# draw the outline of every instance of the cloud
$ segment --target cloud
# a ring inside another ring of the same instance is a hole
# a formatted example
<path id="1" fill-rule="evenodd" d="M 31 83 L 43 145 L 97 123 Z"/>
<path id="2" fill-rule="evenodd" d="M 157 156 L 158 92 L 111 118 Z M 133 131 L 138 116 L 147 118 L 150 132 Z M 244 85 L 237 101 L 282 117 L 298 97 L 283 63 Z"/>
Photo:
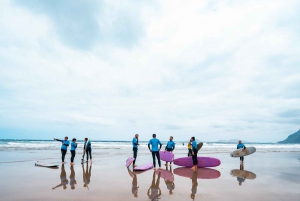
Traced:
<path id="1" fill-rule="evenodd" d="M 299 2 L 274 1 L 271 5 L 267 2 L 218 2 L 192 1 L 186 2 L 178 1 L 149 3 L 145 2 L 101 1 L 76 2 L 72 5 L 67 1 L 40 2 L 2 1 L 0 6 L 4 8 L 0 22 L 0 110 L 0 137 L 9 138 L 17 129 L 19 134 L 24 129 L 24 137 L 35 138 L 37 132 L 45 133 L 44 138 L 52 137 L 50 133 L 61 134 L 68 133 L 78 137 L 88 134 L 94 139 L 115 139 L 126 140 L 136 133 L 141 133 L 141 139 L 148 140 L 152 133 L 156 133 L 163 139 L 171 135 L 176 139 L 185 140 L 190 136 L 209 141 L 240 138 L 247 141 L 279 141 L 299 129 L 296 113 L 300 111 L 299 100 L 300 75 L 299 62 L 300 46 L 298 12 Z"/>

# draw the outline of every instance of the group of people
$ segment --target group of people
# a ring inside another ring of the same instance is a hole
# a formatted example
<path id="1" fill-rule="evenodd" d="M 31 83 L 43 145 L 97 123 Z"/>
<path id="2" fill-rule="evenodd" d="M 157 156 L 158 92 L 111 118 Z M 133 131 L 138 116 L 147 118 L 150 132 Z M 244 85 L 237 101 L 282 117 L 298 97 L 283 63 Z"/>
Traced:
<path id="1" fill-rule="evenodd" d="M 83 163 L 84 155 L 86 155 L 86 161 L 88 164 L 89 158 L 91 163 L 92 163 L 92 156 L 91 154 L 92 150 L 91 146 L 91 142 L 88 138 L 84 138 L 83 156 L 82 161 Z M 62 143 L 61 148 L 61 154 L 62 164 L 66 163 L 65 162 L 65 156 L 67 152 L 68 148 L 70 144 L 70 143 L 67 136 L 63 139 L 65 140 L 62 140 L 54 138 L 54 140 L 59 141 Z M 73 138 L 71 144 L 70 153 L 71 151 L 71 165 L 74 165 L 74 161 L 76 153 L 77 146 L 78 144 L 76 138 Z"/>
<path id="2" fill-rule="evenodd" d="M 159 151 L 161 150 L 162 146 L 162 144 L 159 139 L 156 138 L 156 134 L 152 134 L 152 139 L 149 140 L 148 144 L 148 148 L 151 153 L 152 153 L 153 163 L 154 170 L 156 170 L 156 159 L 157 159 L 159 167 L 160 170 L 161 168 L 161 163 Z M 192 169 L 196 171 L 197 171 L 197 166 L 198 162 L 197 155 L 198 152 L 197 143 L 194 136 L 193 136 L 188 144 L 189 156 L 192 155 L 193 165 Z M 134 159 L 133 163 L 133 167 L 136 167 L 136 162 L 138 150 L 139 143 L 138 142 L 139 134 L 135 134 L 135 136 L 132 141 L 133 149 L 133 155 Z M 175 148 L 175 144 L 171 135 L 169 139 L 165 148 L 165 151 L 172 152 L 173 152 Z M 166 167 L 168 164 L 168 162 L 166 162 Z M 170 167 L 172 163 L 173 162 L 170 162 Z"/>

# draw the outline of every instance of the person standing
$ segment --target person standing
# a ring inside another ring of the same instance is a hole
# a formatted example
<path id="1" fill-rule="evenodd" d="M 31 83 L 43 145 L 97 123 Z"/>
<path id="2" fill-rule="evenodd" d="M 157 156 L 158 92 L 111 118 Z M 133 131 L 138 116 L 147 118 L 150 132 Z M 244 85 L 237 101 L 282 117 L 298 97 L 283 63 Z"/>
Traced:
<path id="1" fill-rule="evenodd" d="M 87 162 L 86 160 L 87 164 L 90 157 L 90 161 L 92 164 L 92 157 L 91 153 L 92 151 L 91 147 L 91 143 L 89 139 L 87 138 L 85 138 L 84 146 L 85 154 L 86 152 Z"/>
<path id="2" fill-rule="evenodd" d="M 76 138 L 73 138 L 71 144 L 71 165 L 74 165 L 74 157 L 75 159 L 77 145 Z"/>
<path id="3" fill-rule="evenodd" d="M 173 151 L 175 148 L 175 143 L 173 142 L 173 138 L 171 135 L 170 138 L 166 146 L 165 151 L 172 152 L 173 152 Z M 166 165 L 167 167 L 168 163 L 167 161 L 165 165 Z M 172 162 L 170 162 L 170 167 L 172 164 Z"/>
<path id="4" fill-rule="evenodd" d="M 246 148 L 246 146 L 241 142 L 243 141 L 239 140 L 237 145 L 237 149 L 241 149 L 245 150 Z M 240 159 L 240 164 L 243 164 L 244 160 L 244 156 L 241 156 Z"/>
<path id="5" fill-rule="evenodd" d="M 188 143 L 188 156 L 189 158 L 192 154 L 192 147 L 191 142 L 192 144 L 192 139 L 190 139 L 190 141 Z"/>
<path id="6" fill-rule="evenodd" d="M 153 134 L 152 137 L 153 137 L 148 143 L 148 147 L 150 151 L 151 153 L 152 151 L 152 154 L 154 170 L 156 170 L 156 162 L 155 157 L 157 158 L 159 166 L 159 169 L 161 169 L 161 165 L 160 156 L 159 152 L 162 146 L 162 144 L 159 139 L 156 138 L 156 134 Z M 158 145 L 160 145 L 160 148 L 158 148 Z M 150 147 L 151 144 L 151 149 Z"/>
<path id="7" fill-rule="evenodd" d="M 198 162 L 197 155 L 198 150 L 197 147 L 197 143 L 195 139 L 195 137 L 190 138 L 192 139 L 191 146 L 192 144 L 192 155 L 193 165 L 192 169 L 195 171 L 197 171 L 198 167 L 197 166 Z"/>
<path id="8" fill-rule="evenodd" d="M 63 165 L 65 162 L 64 163 L 65 156 L 67 152 L 67 148 L 69 145 L 68 137 L 67 136 L 63 139 L 65 140 L 61 140 L 54 138 L 54 140 L 59 141 L 62 143 L 61 149 L 62 159 L 61 157 L 62 161 Z"/>
<path id="9" fill-rule="evenodd" d="M 133 163 L 133 167 L 136 167 L 135 163 L 136 161 L 138 149 L 138 144 L 139 146 L 138 139 L 139 135 L 137 134 L 135 134 L 135 136 L 132 141 L 133 149 L 133 155 L 134 159 Z"/>

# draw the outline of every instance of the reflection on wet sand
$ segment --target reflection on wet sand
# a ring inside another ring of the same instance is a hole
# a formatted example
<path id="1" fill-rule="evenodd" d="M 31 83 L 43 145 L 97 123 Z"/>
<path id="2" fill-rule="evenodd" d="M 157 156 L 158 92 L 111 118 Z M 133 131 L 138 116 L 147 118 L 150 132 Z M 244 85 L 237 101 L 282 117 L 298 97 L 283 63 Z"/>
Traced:
<path id="1" fill-rule="evenodd" d="M 133 178 L 132 183 L 132 193 L 135 198 L 139 197 L 138 196 L 138 190 L 139 186 L 137 186 L 137 175 L 134 173 L 128 168 L 127 168 L 129 175 Z"/>
<path id="2" fill-rule="evenodd" d="M 241 186 L 243 182 L 245 182 L 246 179 L 253 180 L 257 177 L 255 173 L 245 170 L 244 171 L 244 166 L 242 165 L 241 164 L 240 169 L 235 169 L 231 170 L 231 173 L 230 174 L 235 177 L 237 177 L 237 180 L 240 186 Z"/>
<path id="3" fill-rule="evenodd" d="M 198 184 L 197 179 L 198 175 L 197 171 L 193 171 L 193 175 L 191 179 L 192 179 L 192 183 L 191 196 L 190 196 L 193 201 L 195 198 L 195 196 L 197 192 L 197 188 Z"/>
<path id="4" fill-rule="evenodd" d="M 172 172 L 172 167 L 170 166 L 168 170 L 168 166 L 167 165 L 166 170 L 163 170 L 161 174 L 161 176 L 164 180 L 168 190 L 169 190 L 169 195 L 172 195 L 173 193 L 174 188 L 175 190 L 174 176 Z M 155 173 L 158 174 L 158 172 Z"/>
<path id="5" fill-rule="evenodd" d="M 67 187 L 68 182 L 65 169 L 64 164 L 62 164 L 61 168 L 61 172 L 60 177 L 61 183 L 58 185 L 52 188 L 52 190 L 53 190 L 59 187 L 63 186 L 63 189 L 66 189 Z"/>
<path id="6" fill-rule="evenodd" d="M 191 178 L 196 174 L 198 179 L 216 179 L 220 177 L 221 175 L 221 174 L 218 170 L 207 168 L 198 168 L 197 171 L 193 171 L 192 169 L 184 167 L 179 167 L 181 168 L 177 168 L 174 170 L 174 174 L 184 177 Z M 195 172 L 197 173 L 194 173 Z"/>
<path id="7" fill-rule="evenodd" d="M 160 182 L 161 173 L 159 172 L 156 180 L 155 181 L 156 175 L 155 171 L 153 172 L 152 183 L 148 190 L 147 194 L 150 200 L 155 201 L 153 200 L 157 200 L 161 198 L 160 195 L 161 197 L 161 190 L 159 186 Z"/>
<path id="8" fill-rule="evenodd" d="M 70 177 L 70 185 L 72 190 L 76 189 L 75 188 L 75 184 L 77 184 L 76 180 L 75 179 L 75 174 L 74 167 L 72 164 L 70 167 L 71 172 Z"/>
<path id="9" fill-rule="evenodd" d="M 86 169 L 85 171 L 84 164 L 82 164 L 83 176 L 83 180 L 84 184 L 83 187 L 86 187 L 89 191 L 89 186 L 88 186 L 90 183 L 91 173 L 92 165 L 89 165 L 87 162 L 86 165 Z"/>

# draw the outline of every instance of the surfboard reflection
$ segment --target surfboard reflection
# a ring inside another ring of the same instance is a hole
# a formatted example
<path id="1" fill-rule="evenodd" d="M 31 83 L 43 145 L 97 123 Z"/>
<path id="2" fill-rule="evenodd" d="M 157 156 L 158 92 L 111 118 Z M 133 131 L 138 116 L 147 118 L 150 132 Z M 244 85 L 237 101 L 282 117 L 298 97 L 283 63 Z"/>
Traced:
<path id="1" fill-rule="evenodd" d="M 197 171 L 193 171 L 192 169 L 184 167 L 182 167 L 174 169 L 174 174 L 184 177 L 191 178 L 196 175 L 197 177 L 197 179 L 216 179 L 220 177 L 221 175 L 221 174 L 218 170 L 207 168 L 198 168 Z"/>
<path id="2" fill-rule="evenodd" d="M 82 166 L 83 176 L 83 180 L 84 184 L 83 187 L 86 187 L 89 191 L 89 187 L 91 175 L 92 165 L 89 165 L 87 162 L 86 164 L 86 171 L 83 163 Z"/>
<path id="3" fill-rule="evenodd" d="M 240 169 L 235 169 L 231 170 L 231 173 L 230 174 L 234 177 L 236 177 L 239 185 L 240 186 L 244 183 L 246 179 L 253 180 L 257 177 L 255 173 L 245 170 L 244 171 L 244 166 L 242 165 L 241 164 Z"/>
<path id="4" fill-rule="evenodd" d="M 128 168 L 127 168 L 129 175 L 133 178 L 132 183 L 132 193 L 135 198 L 139 197 L 138 196 L 138 190 L 139 186 L 136 184 L 138 184 L 137 179 L 137 175 L 132 171 Z"/>
<path id="5" fill-rule="evenodd" d="M 159 188 L 160 182 L 161 172 L 159 171 L 157 176 L 157 180 L 156 177 L 156 172 L 154 171 L 153 173 L 151 186 L 149 188 L 147 194 L 150 200 L 155 201 L 153 200 L 157 200 L 161 198 L 160 195 L 161 197 L 161 191 L 160 186 Z"/>
<path id="6" fill-rule="evenodd" d="M 52 188 L 53 191 L 55 189 L 62 186 L 64 190 L 68 188 L 67 187 L 68 182 L 65 169 L 64 164 L 62 164 L 61 168 L 61 172 L 60 177 L 61 183 L 58 185 Z"/>

